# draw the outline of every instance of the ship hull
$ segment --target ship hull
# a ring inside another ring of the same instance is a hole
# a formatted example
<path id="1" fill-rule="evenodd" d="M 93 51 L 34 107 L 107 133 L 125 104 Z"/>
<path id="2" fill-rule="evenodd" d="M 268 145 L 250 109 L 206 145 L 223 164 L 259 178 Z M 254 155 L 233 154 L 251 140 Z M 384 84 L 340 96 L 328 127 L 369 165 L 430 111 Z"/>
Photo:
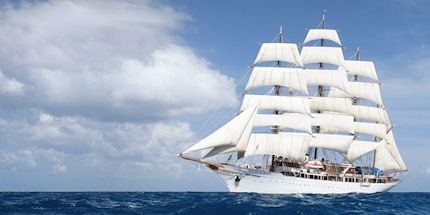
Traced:
<path id="1" fill-rule="evenodd" d="M 391 189 L 399 183 L 399 181 L 384 183 L 362 183 L 354 182 L 332 181 L 303 178 L 288 176 L 278 173 L 261 170 L 247 170 L 244 172 L 236 169 L 235 172 L 218 170 L 215 171 L 224 181 L 230 192 L 245 193 L 285 194 L 305 193 L 314 194 L 333 194 L 356 193 L 370 193 L 385 192 Z M 238 174 L 240 179 L 238 182 L 237 178 Z M 241 175 L 236 173 L 241 172 Z"/>

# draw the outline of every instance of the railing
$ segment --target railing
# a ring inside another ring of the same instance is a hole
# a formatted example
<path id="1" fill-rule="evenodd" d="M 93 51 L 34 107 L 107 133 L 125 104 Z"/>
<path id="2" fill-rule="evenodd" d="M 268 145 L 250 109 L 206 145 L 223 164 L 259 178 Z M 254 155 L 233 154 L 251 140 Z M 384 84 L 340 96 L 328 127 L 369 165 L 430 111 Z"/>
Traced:
<path id="1" fill-rule="evenodd" d="M 358 183 L 385 183 L 395 181 L 399 179 L 394 179 L 390 177 L 384 176 L 380 176 L 382 177 L 375 176 L 375 178 L 357 177 L 359 175 L 350 176 L 334 175 L 328 174 L 314 173 L 310 173 L 301 171 L 297 172 L 293 172 L 289 171 L 290 172 L 282 172 L 283 175 L 296 177 L 301 178 L 320 180 L 331 181 L 345 182 Z"/>

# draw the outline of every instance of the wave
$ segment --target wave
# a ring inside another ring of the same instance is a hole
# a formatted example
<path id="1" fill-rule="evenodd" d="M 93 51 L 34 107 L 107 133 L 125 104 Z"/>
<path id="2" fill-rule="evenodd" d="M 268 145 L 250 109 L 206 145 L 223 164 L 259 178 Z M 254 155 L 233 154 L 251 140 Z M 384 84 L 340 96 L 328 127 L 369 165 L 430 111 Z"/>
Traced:
<path id="1" fill-rule="evenodd" d="M 283 213 L 292 214 L 360 214 L 364 213 L 371 214 L 430 214 L 430 193 L 396 193 L 356 194 L 318 195 L 304 194 L 282 195 L 256 194 L 252 193 L 245 194 L 225 193 L 186 192 L 2 192 L 0 196 L 0 214 L 116 214 L 235 214 L 279 214 Z"/>

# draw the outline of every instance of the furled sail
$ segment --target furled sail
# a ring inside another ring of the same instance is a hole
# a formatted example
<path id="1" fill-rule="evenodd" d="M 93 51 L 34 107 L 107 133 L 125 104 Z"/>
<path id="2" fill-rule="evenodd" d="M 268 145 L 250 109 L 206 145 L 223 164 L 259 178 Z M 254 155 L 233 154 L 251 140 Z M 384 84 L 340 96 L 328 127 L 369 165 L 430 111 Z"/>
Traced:
<path id="1" fill-rule="evenodd" d="M 385 145 L 386 144 L 385 140 L 382 140 L 378 142 L 369 141 L 353 140 L 348 151 L 348 152 L 345 157 L 351 162 L 368 153 L 376 149 L 381 146 Z"/>
<path id="2" fill-rule="evenodd" d="M 308 147 L 312 147 L 328 149 L 340 152 L 345 154 L 348 153 L 348 150 L 351 143 L 354 137 L 353 135 L 347 135 L 327 134 L 314 134 L 314 136 L 311 140 Z"/>
<path id="3" fill-rule="evenodd" d="M 267 86 L 272 86 L 276 85 L 284 87 L 288 87 L 295 90 L 299 91 L 307 95 L 308 91 L 306 81 L 307 77 L 301 68 L 274 67 L 254 67 L 248 82 L 246 86 L 245 91 L 260 87 Z"/>
<path id="4" fill-rule="evenodd" d="M 261 46 L 260 50 L 254 62 L 254 65 L 257 64 L 265 62 L 276 61 L 288 62 L 297 65 L 295 66 L 303 67 L 300 56 L 298 50 L 297 45 L 292 43 L 263 43 Z"/>
<path id="5" fill-rule="evenodd" d="M 217 146 L 234 146 L 248 141 L 249 135 L 250 135 L 253 123 L 253 119 L 256 114 L 258 110 L 257 105 L 259 104 L 255 104 L 244 111 L 230 121 L 226 124 L 211 134 L 196 144 L 185 150 L 183 153 L 187 153 Z"/>
<path id="6" fill-rule="evenodd" d="M 375 67 L 374 62 L 370 61 L 361 61 L 345 60 L 343 63 L 346 68 L 349 75 L 358 75 L 372 79 L 376 81 L 378 81 L 378 79 Z"/>
<path id="7" fill-rule="evenodd" d="M 309 107 L 309 99 L 306 97 L 298 97 L 280 96 L 262 95 L 258 95 L 246 94 L 242 103 L 241 110 L 244 110 L 251 106 L 256 105 L 254 104 L 259 104 L 259 109 L 265 109 L 285 111 L 290 112 L 297 113 L 301 113 L 311 115 L 311 111 Z"/>
<path id="8" fill-rule="evenodd" d="M 308 148 L 309 143 L 311 139 L 311 135 L 304 133 L 299 133 L 289 132 L 287 133 L 272 134 L 262 133 L 253 133 L 250 138 L 248 146 L 245 153 L 245 156 L 256 155 L 273 155 L 286 157 L 290 160 L 299 162 L 303 161 L 305 155 Z"/>
<path id="9" fill-rule="evenodd" d="M 340 47 L 316 47 L 306 46 L 308 47 L 303 47 L 300 56 L 301 54 L 302 63 L 305 64 L 322 63 L 326 63 L 340 66 L 344 67 L 343 64 L 344 58 L 342 50 Z"/>
<path id="10" fill-rule="evenodd" d="M 338 45 L 342 45 L 340 41 L 339 37 L 336 30 L 330 29 L 310 29 L 307 34 L 305 39 L 303 43 L 305 43 L 304 44 L 314 40 L 318 40 L 323 39 L 332 41 L 338 44 Z"/>
<path id="11" fill-rule="evenodd" d="M 382 99 L 381 97 L 380 88 L 378 83 L 360 82 L 346 82 L 345 86 L 346 90 L 346 92 L 332 87 L 331 88 L 328 95 L 329 97 L 346 98 L 359 98 L 366 99 L 375 103 L 379 105 L 383 105 Z"/>
<path id="12" fill-rule="evenodd" d="M 308 133 L 312 133 L 311 126 L 311 118 L 309 115 L 294 113 L 284 113 L 283 115 L 267 114 L 257 114 L 254 120 L 254 125 L 255 127 L 262 126 L 277 126 L 281 127 L 281 129 L 287 128 L 291 128 L 296 130 L 303 131 Z"/>

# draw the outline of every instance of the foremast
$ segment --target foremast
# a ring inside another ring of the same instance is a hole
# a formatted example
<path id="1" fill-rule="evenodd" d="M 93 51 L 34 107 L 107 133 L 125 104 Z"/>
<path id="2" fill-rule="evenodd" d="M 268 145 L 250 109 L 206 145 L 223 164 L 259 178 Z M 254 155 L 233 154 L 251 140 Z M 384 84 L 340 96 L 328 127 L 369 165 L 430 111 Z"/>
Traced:
<path id="1" fill-rule="evenodd" d="M 323 97 L 324 95 L 324 86 L 320 85 L 318 85 L 318 95 L 319 97 Z M 326 11 L 324 9 L 322 16 L 321 29 L 325 29 L 325 15 Z M 316 146 L 314 149 L 314 159 L 316 160 L 318 157 L 318 149 Z M 315 133 L 320 133 L 320 127 L 318 126 L 316 126 L 315 131 Z M 323 37 L 320 41 L 320 46 L 323 47 L 324 45 L 324 41 Z M 321 71 L 324 67 L 323 66 L 323 62 L 320 62 L 319 65 L 319 69 L 321 69 Z M 317 113 L 321 113 L 320 109 L 319 111 L 318 109 Z"/>

